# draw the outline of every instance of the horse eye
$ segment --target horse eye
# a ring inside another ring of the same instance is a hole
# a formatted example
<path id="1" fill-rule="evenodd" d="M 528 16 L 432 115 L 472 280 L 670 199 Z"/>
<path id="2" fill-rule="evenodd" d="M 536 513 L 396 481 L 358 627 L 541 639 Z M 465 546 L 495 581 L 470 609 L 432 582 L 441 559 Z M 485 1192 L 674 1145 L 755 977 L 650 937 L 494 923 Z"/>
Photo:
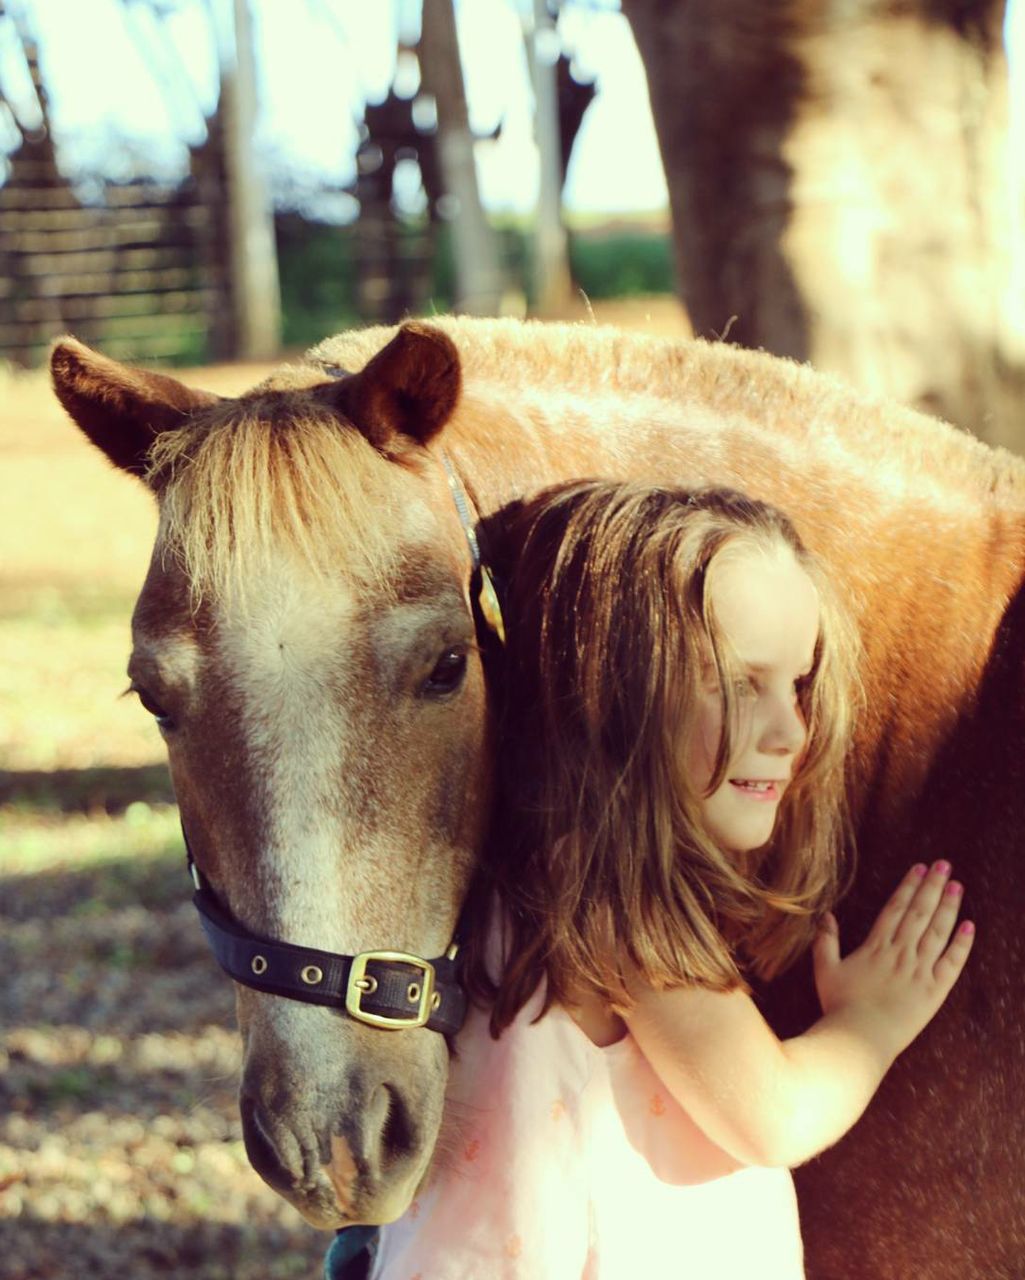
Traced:
<path id="1" fill-rule="evenodd" d="M 467 657 L 465 652 L 459 649 L 449 649 L 442 654 L 422 687 L 422 693 L 429 697 L 440 697 L 455 692 L 463 682 L 467 667 Z"/>
<path id="2" fill-rule="evenodd" d="M 130 691 L 136 693 L 143 708 L 154 717 L 160 729 L 171 729 L 173 720 L 163 707 L 159 705 L 147 691 L 134 683 L 130 687 Z"/>

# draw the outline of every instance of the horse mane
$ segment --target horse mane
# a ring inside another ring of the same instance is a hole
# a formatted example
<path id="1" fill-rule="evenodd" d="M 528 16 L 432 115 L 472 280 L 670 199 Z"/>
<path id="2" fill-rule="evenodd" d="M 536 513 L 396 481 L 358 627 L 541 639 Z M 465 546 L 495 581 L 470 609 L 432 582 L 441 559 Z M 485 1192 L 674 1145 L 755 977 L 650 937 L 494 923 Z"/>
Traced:
<path id="1" fill-rule="evenodd" d="M 829 453 L 831 464 L 877 478 L 894 498 L 902 492 L 943 506 L 948 498 L 1020 508 L 1025 501 L 1025 458 L 984 443 L 966 431 L 889 400 L 861 393 L 837 378 L 793 361 L 723 343 L 700 339 L 658 338 L 588 323 L 559 323 L 443 316 L 431 318 L 458 346 L 466 392 L 483 383 L 514 388 L 517 398 L 534 394 L 555 415 L 563 399 L 629 396 L 636 404 L 643 396 L 660 405 L 698 405 L 723 420 L 745 420 L 767 436 Z M 309 353 L 311 358 L 358 370 L 394 335 L 395 329 L 377 327 L 328 338 Z"/>
<path id="2" fill-rule="evenodd" d="M 321 412 L 300 392 L 276 393 L 262 391 L 227 402 L 156 438 L 151 450 L 147 479 L 160 498 L 162 547 L 176 558 L 188 578 L 194 609 L 205 597 L 240 601 L 272 562 L 284 555 L 319 576 L 334 577 L 343 565 L 346 576 L 374 590 L 386 589 L 397 553 L 394 522 L 386 517 L 395 500 L 385 461 L 356 430 Z"/>

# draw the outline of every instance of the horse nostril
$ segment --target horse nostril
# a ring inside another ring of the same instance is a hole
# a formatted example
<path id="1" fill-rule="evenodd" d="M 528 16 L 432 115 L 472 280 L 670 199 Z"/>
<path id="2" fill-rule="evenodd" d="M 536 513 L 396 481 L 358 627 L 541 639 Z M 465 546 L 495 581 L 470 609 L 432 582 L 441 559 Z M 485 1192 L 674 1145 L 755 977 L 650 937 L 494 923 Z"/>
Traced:
<path id="1" fill-rule="evenodd" d="M 246 1153 L 252 1167 L 270 1186 L 279 1191 L 290 1190 L 302 1180 L 302 1168 L 291 1169 L 268 1131 L 269 1126 L 263 1118 L 255 1101 L 243 1096 L 240 1100 L 240 1109 Z"/>
<path id="2" fill-rule="evenodd" d="M 385 1110 L 384 1122 L 381 1131 L 381 1164 L 385 1168 L 397 1161 L 407 1159 L 416 1147 L 416 1133 L 409 1111 L 402 1098 L 401 1094 L 387 1085 L 382 1085 L 377 1092 L 384 1095 L 383 1103 Z"/>

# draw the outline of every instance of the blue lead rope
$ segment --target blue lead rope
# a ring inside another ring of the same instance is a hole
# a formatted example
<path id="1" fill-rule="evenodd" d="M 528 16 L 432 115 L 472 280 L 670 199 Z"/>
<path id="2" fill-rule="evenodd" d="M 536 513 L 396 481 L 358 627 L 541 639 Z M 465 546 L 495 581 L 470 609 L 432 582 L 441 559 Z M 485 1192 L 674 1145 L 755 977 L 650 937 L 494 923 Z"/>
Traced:
<path id="1" fill-rule="evenodd" d="M 379 1228 L 372 1226 L 354 1226 L 338 1231 L 324 1259 L 324 1280 L 366 1280 L 370 1276 L 377 1250 Z"/>

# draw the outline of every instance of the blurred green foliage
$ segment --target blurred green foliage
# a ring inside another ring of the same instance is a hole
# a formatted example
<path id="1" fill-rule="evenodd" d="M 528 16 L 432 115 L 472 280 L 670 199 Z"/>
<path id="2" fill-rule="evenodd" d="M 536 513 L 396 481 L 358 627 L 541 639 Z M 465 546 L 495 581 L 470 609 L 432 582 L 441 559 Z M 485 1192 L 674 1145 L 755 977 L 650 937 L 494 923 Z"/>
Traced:
<path id="1" fill-rule="evenodd" d="M 589 233 L 570 235 L 571 271 L 575 282 L 590 299 L 600 299 L 672 293 L 674 288 L 672 249 L 669 235 L 640 231 L 619 231 L 607 234 Z"/>
<path id="2" fill-rule="evenodd" d="M 282 307 L 282 340 L 285 347 L 308 347 L 330 334 L 359 323 L 355 285 L 355 236 L 353 228 L 309 223 L 294 217 L 277 219 L 277 241 Z"/>
<path id="3" fill-rule="evenodd" d="M 303 349 L 342 329 L 371 322 L 373 318 L 361 313 L 357 278 L 362 250 L 358 225 L 339 227 L 307 222 L 295 217 L 278 218 L 277 231 L 283 319 L 283 346 Z M 671 242 L 668 232 L 639 227 L 604 230 L 600 226 L 570 232 L 571 269 L 576 287 L 593 300 L 672 293 L 674 287 Z M 433 260 L 416 265 L 426 235 L 423 229 L 410 224 L 400 231 L 399 259 L 420 276 L 407 290 L 422 299 L 422 306 L 411 308 L 427 314 L 450 311 L 454 297 L 454 268 L 448 226 L 442 226 L 436 231 Z M 530 304 L 530 231 L 522 222 L 504 221 L 496 224 L 504 269 L 511 288 L 522 293 Z"/>

